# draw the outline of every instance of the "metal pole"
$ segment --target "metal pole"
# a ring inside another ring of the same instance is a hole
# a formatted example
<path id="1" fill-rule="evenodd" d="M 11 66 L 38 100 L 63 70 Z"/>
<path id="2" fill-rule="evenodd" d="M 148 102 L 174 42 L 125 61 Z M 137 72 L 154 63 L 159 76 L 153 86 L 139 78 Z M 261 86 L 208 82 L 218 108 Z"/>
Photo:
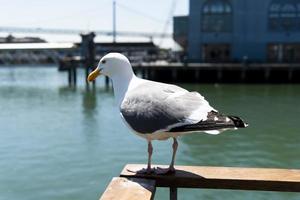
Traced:
<path id="1" fill-rule="evenodd" d="M 177 188 L 175 187 L 170 187 L 170 200 L 177 200 Z"/>
<path id="2" fill-rule="evenodd" d="M 116 41 L 116 0 L 113 0 L 113 43 L 117 42 Z"/>

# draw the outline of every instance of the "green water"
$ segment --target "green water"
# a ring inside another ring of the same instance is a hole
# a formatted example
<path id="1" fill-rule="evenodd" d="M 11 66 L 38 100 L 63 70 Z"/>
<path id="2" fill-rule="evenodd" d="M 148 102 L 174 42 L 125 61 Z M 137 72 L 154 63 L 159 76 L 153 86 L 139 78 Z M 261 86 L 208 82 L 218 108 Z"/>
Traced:
<path id="1" fill-rule="evenodd" d="M 97 88 L 95 92 L 87 92 L 84 85 L 83 72 L 79 72 L 79 85 L 77 89 L 67 88 L 67 74 L 57 72 L 56 68 L 26 67 L 19 68 L 3 67 L 0 70 L 0 200 L 12 200 L 16 199 L 31 200 L 84 200 L 94 200 L 99 198 L 113 176 L 117 176 L 126 163 L 147 163 L 146 142 L 142 139 L 129 132 L 122 122 L 116 109 L 112 91 L 106 91 L 103 85 L 104 80 L 100 79 L 97 83 Z M 248 167 L 300 168 L 300 122 L 299 118 L 300 110 L 300 85 L 181 85 L 187 89 L 201 92 L 211 103 L 217 109 L 225 113 L 239 115 L 248 121 L 250 127 L 246 129 L 237 131 L 228 131 L 221 135 L 216 136 L 201 134 L 194 134 L 180 138 L 176 164 L 183 165 L 239 166 Z M 187 189 L 179 189 L 179 199 L 226 199 L 235 200 L 244 199 L 248 200 L 279 199 L 300 199 L 300 194 L 290 193 Z M 171 141 L 154 142 L 154 149 L 153 162 L 159 164 L 168 164 L 171 156 Z M 155 199 L 168 199 L 168 190 L 159 189 Z"/>

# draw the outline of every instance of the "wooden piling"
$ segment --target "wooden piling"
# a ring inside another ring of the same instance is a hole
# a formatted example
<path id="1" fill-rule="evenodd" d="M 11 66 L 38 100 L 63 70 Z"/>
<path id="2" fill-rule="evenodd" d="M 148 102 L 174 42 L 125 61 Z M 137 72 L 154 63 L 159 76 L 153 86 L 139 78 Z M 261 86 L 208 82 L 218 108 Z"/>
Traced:
<path id="1" fill-rule="evenodd" d="M 92 33 L 85 34 L 81 34 L 82 39 L 81 46 L 81 55 L 83 63 L 84 69 L 85 67 L 85 72 L 86 88 L 89 89 L 89 84 L 87 80 L 88 74 L 89 76 L 90 71 L 94 64 L 95 60 L 95 46 L 94 41 L 95 33 L 91 32 Z M 95 87 L 95 82 L 93 82 L 93 87 Z"/>
<path id="2" fill-rule="evenodd" d="M 72 86 L 72 79 L 71 68 L 70 68 L 66 71 L 68 71 L 68 85 L 71 86 Z"/>
<path id="3" fill-rule="evenodd" d="M 288 81 L 291 82 L 292 82 L 293 78 L 293 68 L 290 68 L 288 72 Z"/>
<path id="4" fill-rule="evenodd" d="M 105 78 L 105 86 L 107 90 L 109 87 L 109 83 L 110 81 L 108 77 L 106 75 Z"/>
<path id="5" fill-rule="evenodd" d="M 73 85 L 76 86 L 77 84 L 77 70 L 76 66 L 72 66 L 73 76 Z"/>

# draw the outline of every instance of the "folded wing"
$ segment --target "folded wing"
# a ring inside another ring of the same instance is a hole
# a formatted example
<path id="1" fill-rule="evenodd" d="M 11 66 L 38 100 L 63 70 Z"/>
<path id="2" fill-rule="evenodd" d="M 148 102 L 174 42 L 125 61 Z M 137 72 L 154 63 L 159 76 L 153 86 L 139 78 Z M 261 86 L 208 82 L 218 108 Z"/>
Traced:
<path id="1" fill-rule="evenodd" d="M 147 84 L 142 84 L 136 88 L 132 92 L 128 92 L 120 108 L 121 114 L 129 126 L 138 133 L 145 133 L 163 132 L 163 131 L 167 132 L 174 128 L 196 123 L 207 120 L 208 112 L 215 111 L 203 97 L 198 92 L 189 92 L 186 90 L 175 85 L 163 84 L 155 82 L 147 82 Z"/>

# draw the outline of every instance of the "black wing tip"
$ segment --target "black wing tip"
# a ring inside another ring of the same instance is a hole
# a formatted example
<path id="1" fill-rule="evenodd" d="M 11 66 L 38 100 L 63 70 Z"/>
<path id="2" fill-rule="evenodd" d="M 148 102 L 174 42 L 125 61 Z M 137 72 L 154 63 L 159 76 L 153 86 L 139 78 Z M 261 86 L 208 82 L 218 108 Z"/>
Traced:
<path id="1" fill-rule="evenodd" d="M 243 121 L 240 117 L 234 116 L 228 116 L 233 122 L 236 128 L 245 128 L 249 126 L 249 124 Z"/>

